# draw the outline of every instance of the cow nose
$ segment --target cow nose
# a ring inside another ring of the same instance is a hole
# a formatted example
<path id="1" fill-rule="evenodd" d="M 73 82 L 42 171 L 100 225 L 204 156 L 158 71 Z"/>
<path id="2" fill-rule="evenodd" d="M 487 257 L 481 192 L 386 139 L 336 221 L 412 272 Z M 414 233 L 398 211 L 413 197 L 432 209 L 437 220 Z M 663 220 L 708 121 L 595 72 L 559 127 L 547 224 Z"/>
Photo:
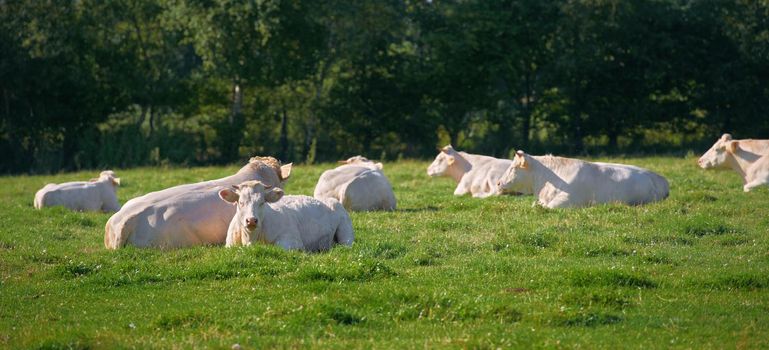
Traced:
<path id="1" fill-rule="evenodd" d="M 252 217 L 248 218 L 246 218 L 246 225 L 247 227 L 252 229 L 256 227 L 258 221 L 256 218 Z"/>

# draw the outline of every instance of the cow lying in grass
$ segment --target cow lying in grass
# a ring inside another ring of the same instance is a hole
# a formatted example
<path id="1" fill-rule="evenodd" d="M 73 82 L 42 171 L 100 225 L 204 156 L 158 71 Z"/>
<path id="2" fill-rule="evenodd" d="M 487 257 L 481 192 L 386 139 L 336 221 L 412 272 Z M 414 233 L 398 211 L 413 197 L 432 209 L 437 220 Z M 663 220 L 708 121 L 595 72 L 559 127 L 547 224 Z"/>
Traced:
<path id="1" fill-rule="evenodd" d="M 35 194 L 34 205 L 35 209 L 41 209 L 44 207 L 63 206 L 72 210 L 81 211 L 92 211 L 115 212 L 121 208 L 116 195 L 117 187 L 120 183 L 120 178 L 116 177 L 114 171 L 108 170 L 101 172 L 99 178 L 88 181 L 70 182 L 59 184 L 48 184 L 41 189 Z"/>
<path id="2" fill-rule="evenodd" d="M 704 169 L 721 168 L 730 168 L 738 172 L 743 179 L 744 186 L 743 190 L 747 192 L 756 187 L 763 185 L 769 185 L 769 140 L 733 140 L 731 134 L 724 134 L 698 161 L 699 166 Z"/>
<path id="3" fill-rule="evenodd" d="M 324 251 L 329 249 L 336 243 L 348 246 L 354 242 L 354 234 L 350 218 L 340 202 L 332 198 L 323 201 L 307 196 L 284 196 L 281 189 L 268 186 L 259 181 L 249 181 L 233 187 L 220 190 L 219 195 L 223 201 L 233 204 L 237 209 L 227 231 L 226 245 L 229 247 L 241 245 L 247 246 L 257 242 L 277 245 L 287 250 Z"/>
<path id="4" fill-rule="evenodd" d="M 376 163 L 361 156 L 354 156 L 345 161 L 341 161 L 342 165 L 334 169 L 325 171 L 320 177 L 314 191 L 314 197 L 318 199 L 334 198 L 340 201 L 347 210 L 356 211 L 389 210 L 396 210 L 396 200 L 390 183 L 382 170 L 382 163 Z"/>
<path id="5" fill-rule="evenodd" d="M 487 156 L 471 154 L 454 150 L 452 146 L 449 145 L 442 148 L 431 165 L 428 167 L 427 174 L 432 177 L 443 176 L 448 176 L 455 180 L 458 184 L 453 194 L 459 196 L 469 193 L 474 197 L 479 198 L 502 194 L 498 189 L 497 184 L 499 180 L 512 163 L 512 161 L 507 159 L 500 159 Z"/>
<path id="6" fill-rule="evenodd" d="M 604 203 L 616 202 L 637 205 L 663 200 L 669 196 L 669 185 L 664 177 L 645 169 L 628 165 L 582 161 L 574 159 L 550 156 L 532 156 L 518 150 L 511 165 L 498 184 L 499 190 L 503 192 L 512 191 L 534 193 L 537 197 L 536 203 L 548 208 L 581 207 Z"/>
<path id="7" fill-rule="evenodd" d="M 235 208 L 222 202 L 217 195 L 220 189 L 251 180 L 259 180 L 271 186 L 281 186 L 290 175 L 292 164 L 282 165 L 273 157 L 254 157 L 234 175 L 215 180 L 177 186 L 154 192 L 132 199 L 125 204 L 122 209 L 111 217 L 106 224 L 104 242 L 107 249 L 118 249 L 128 244 L 140 247 L 175 248 L 198 245 L 223 244 L 226 238 L 227 226 L 235 214 Z"/>

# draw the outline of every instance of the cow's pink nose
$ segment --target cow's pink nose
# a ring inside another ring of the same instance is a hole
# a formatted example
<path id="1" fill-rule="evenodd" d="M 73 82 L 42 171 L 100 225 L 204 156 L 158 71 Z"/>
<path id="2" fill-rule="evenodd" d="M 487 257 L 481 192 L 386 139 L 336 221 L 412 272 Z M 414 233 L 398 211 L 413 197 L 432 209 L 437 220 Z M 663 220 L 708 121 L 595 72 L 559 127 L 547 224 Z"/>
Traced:
<path id="1" fill-rule="evenodd" d="M 255 228 L 257 224 L 257 219 L 252 217 L 250 218 L 246 218 L 246 226 L 249 228 Z"/>

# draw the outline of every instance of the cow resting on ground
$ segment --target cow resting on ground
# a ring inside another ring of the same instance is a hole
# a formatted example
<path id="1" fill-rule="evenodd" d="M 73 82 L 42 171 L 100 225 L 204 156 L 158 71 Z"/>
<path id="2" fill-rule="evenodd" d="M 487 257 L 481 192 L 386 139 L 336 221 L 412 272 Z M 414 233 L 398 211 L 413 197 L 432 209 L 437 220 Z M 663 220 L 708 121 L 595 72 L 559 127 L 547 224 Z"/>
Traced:
<path id="1" fill-rule="evenodd" d="M 248 246 L 255 242 L 274 244 L 288 250 L 324 251 L 330 249 L 336 243 L 348 246 L 354 242 L 354 234 L 350 218 L 340 202 L 332 198 L 323 201 L 307 196 L 283 196 L 283 191 L 279 188 L 273 188 L 258 181 L 249 181 L 236 186 L 219 190 L 219 196 L 224 201 L 238 208 L 227 230 L 226 246 L 230 247 L 240 245 Z"/>
<path id="2" fill-rule="evenodd" d="M 503 194 L 498 191 L 497 184 L 498 181 L 513 162 L 509 160 L 480 155 L 471 154 L 454 150 L 452 146 L 449 145 L 442 148 L 431 165 L 427 168 L 427 174 L 432 177 L 443 176 L 452 177 L 458 184 L 453 194 L 458 196 L 470 193 L 473 197 L 480 198 L 484 198 L 489 196 Z"/>
<path id="3" fill-rule="evenodd" d="M 115 212 L 121 208 L 116 195 L 117 187 L 120 183 L 120 178 L 116 177 L 114 172 L 110 170 L 101 171 L 99 178 L 88 181 L 70 182 L 59 184 L 48 184 L 41 189 L 35 194 L 34 205 L 35 209 L 40 209 L 44 207 L 63 206 L 72 210 L 81 211 L 92 211 Z"/>
<path id="4" fill-rule="evenodd" d="M 743 179 L 744 186 L 743 191 L 748 192 L 753 188 L 763 185 L 769 185 L 769 140 L 754 140 L 750 139 L 742 140 L 733 140 L 731 134 L 724 134 L 698 161 L 699 166 L 704 169 L 721 168 L 730 168 L 738 172 Z"/>
<path id="5" fill-rule="evenodd" d="M 511 165 L 498 184 L 500 191 L 513 191 L 534 193 L 537 197 L 536 203 L 548 208 L 581 207 L 604 203 L 618 202 L 633 205 L 638 205 L 663 200 L 669 196 L 669 185 L 665 178 L 648 170 L 630 165 L 590 162 L 574 159 L 550 156 L 532 156 L 518 150 Z"/>
<path id="6" fill-rule="evenodd" d="M 320 177 L 314 191 L 314 197 L 318 199 L 334 198 L 340 201 L 347 210 L 357 211 L 392 210 L 396 209 L 396 200 L 390 183 L 382 170 L 382 163 L 376 163 L 361 156 L 354 156 L 345 161 L 341 161 L 342 165 L 334 169 L 325 171 Z"/>
<path id="7" fill-rule="evenodd" d="M 219 244 L 225 243 L 227 227 L 235 213 L 235 208 L 221 201 L 217 195 L 220 189 L 251 180 L 259 180 L 271 186 L 281 186 L 290 175 L 292 164 L 282 165 L 273 157 L 254 157 L 234 175 L 220 179 L 191 184 L 182 185 L 151 193 L 132 199 L 125 204 L 122 209 L 109 219 L 105 228 L 105 246 L 110 249 L 117 249 L 128 244 L 141 247 L 176 248 L 196 245 Z"/>

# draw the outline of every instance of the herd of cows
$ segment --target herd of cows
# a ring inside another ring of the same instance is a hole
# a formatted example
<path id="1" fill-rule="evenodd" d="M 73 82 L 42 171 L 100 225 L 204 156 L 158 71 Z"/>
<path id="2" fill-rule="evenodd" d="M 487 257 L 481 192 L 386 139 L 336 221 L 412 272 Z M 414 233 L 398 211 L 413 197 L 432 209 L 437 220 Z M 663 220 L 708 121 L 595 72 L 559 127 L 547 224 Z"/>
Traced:
<path id="1" fill-rule="evenodd" d="M 283 165 L 273 157 L 254 157 L 234 175 L 219 179 L 176 186 L 131 199 L 121 207 L 117 199 L 116 190 L 121 181 L 113 171 L 102 171 L 99 178 L 88 181 L 46 185 L 35 194 L 34 207 L 64 206 L 72 210 L 115 212 L 106 223 L 104 243 L 108 249 L 117 249 L 129 245 L 140 247 L 176 248 L 200 245 L 249 245 L 256 242 L 278 245 L 283 248 L 310 251 L 329 250 L 334 244 L 351 245 L 354 240 L 353 226 L 347 211 L 396 210 L 396 200 L 390 182 L 384 174 L 382 164 L 357 156 L 344 161 L 337 168 L 325 171 L 316 185 L 313 197 L 298 195 L 284 195 L 283 186 L 291 174 L 292 164 Z M 457 151 L 450 145 L 442 148 L 427 170 L 429 177 L 446 176 L 456 180 L 455 196 L 469 194 L 479 198 L 507 194 L 536 196 L 536 204 L 548 208 L 582 207 L 603 203 L 621 203 L 639 205 L 664 200 L 669 194 L 669 184 L 663 176 L 633 165 L 592 162 L 553 156 L 531 156 L 519 150 L 512 159 L 503 159 Z M 743 177 L 745 193 L 760 185 L 769 185 L 769 140 L 733 140 L 730 134 L 724 134 L 697 162 L 702 169 L 731 168 Z"/>

